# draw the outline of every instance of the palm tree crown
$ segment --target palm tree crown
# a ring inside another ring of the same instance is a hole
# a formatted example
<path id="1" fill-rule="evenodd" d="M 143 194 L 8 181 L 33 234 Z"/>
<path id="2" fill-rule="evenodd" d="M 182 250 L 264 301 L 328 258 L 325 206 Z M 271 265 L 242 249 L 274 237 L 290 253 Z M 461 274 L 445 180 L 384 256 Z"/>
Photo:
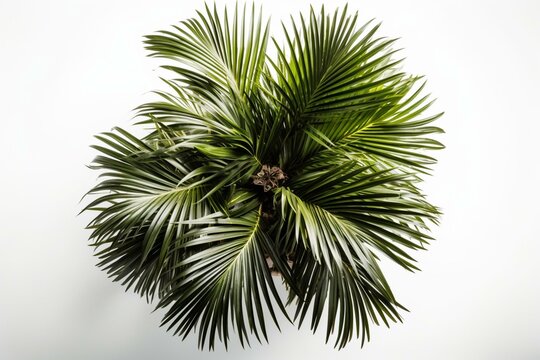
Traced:
<path id="1" fill-rule="evenodd" d="M 409 271 L 417 268 L 407 250 L 422 249 L 430 239 L 428 224 L 437 222 L 439 210 L 427 202 L 418 187 L 422 174 L 428 174 L 435 160 L 424 151 L 443 148 L 439 142 L 426 136 L 443 131 L 430 124 L 441 115 L 423 115 L 430 105 L 420 78 L 401 72 L 392 47 L 395 40 L 377 37 L 378 25 L 358 26 L 357 14 L 349 15 L 347 8 L 330 13 L 311 9 L 307 17 L 301 15 L 284 29 L 284 47 L 269 36 L 269 24 L 253 6 L 228 12 L 207 6 L 205 10 L 167 31 L 147 36 L 145 42 L 151 56 L 168 59 L 167 70 L 174 76 L 164 80 L 169 90 L 156 92 L 160 99 L 138 107 L 139 125 L 150 128 L 142 139 L 121 128 L 96 136 L 100 143 L 92 167 L 101 171 L 101 180 L 89 193 L 95 197 L 84 209 L 98 213 L 89 225 L 91 244 L 98 249 L 99 264 L 111 277 L 166 309 L 163 324 L 183 337 L 197 328 L 200 347 L 214 347 L 217 339 L 227 344 L 232 330 L 244 346 L 253 336 L 260 341 L 266 338 L 269 319 L 278 326 L 276 309 L 300 326 L 307 318 L 315 331 L 325 313 L 327 340 L 335 332 L 335 345 L 341 349 L 355 336 L 369 340 L 369 325 L 401 320 L 398 310 L 403 308 L 396 300 L 379 266 L 379 257 L 386 256 Z M 280 299 L 272 274 L 279 273 L 289 295 L 287 300 Z M 270 41 L 277 53 L 274 58 L 266 54 Z M 287 315 L 286 305 L 294 307 L 293 315 Z"/>

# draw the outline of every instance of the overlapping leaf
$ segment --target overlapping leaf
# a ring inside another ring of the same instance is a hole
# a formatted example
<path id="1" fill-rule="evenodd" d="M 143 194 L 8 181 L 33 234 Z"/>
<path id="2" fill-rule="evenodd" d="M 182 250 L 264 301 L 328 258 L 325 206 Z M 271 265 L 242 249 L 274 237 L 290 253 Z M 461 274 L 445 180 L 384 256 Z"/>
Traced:
<path id="1" fill-rule="evenodd" d="M 100 264 L 113 278 L 149 298 L 158 297 L 157 307 L 166 309 L 163 325 L 184 338 L 196 329 L 200 347 L 214 348 L 218 340 L 227 346 L 234 331 L 244 347 L 254 338 L 267 341 L 270 322 L 279 328 L 277 311 L 288 314 L 271 275 L 278 272 L 289 292 L 288 305 L 295 305 L 293 320 L 302 325 L 308 318 L 313 332 L 325 323 L 327 340 L 335 333 L 335 347 L 343 348 L 355 335 L 364 341 L 370 338 L 370 325 L 401 321 L 399 310 L 405 309 L 396 299 L 378 264 L 383 255 L 409 271 L 418 269 L 410 251 L 423 249 L 430 240 L 429 223 L 437 223 L 440 211 L 426 200 L 420 189 L 421 177 L 436 160 L 426 152 L 443 148 L 432 136 L 443 131 L 431 123 L 441 116 L 426 114 L 431 104 L 417 78 L 403 73 L 392 49 L 396 40 L 378 37 L 379 25 L 358 25 L 358 14 L 349 14 L 346 8 L 330 13 L 311 9 L 308 16 L 299 15 L 285 30 L 283 49 L 275 39 L 277 58 L 268 57 L 269 26 L 254 6 L 235 7 L 231 13 L 207 6 L 205 10 L 169 30 L 147 36 L 145 42 L 151 56 L 169 59 L 165 67 L 174 78 L 163 79 L 169 90 L 155 92 L 160 99 L 138 106 L 138 124 L 150 128 L 141 139 L 122 129 L 97 136 L 101 143 L 94 148 L 101 153 L 91 166 L 101 172 L 100 182 L 88 193 L 95 198 L 84 208 L 98 213 L 89 226 Z M 279 169 L 280 177 L 265 184 L 263 169 Z"/>

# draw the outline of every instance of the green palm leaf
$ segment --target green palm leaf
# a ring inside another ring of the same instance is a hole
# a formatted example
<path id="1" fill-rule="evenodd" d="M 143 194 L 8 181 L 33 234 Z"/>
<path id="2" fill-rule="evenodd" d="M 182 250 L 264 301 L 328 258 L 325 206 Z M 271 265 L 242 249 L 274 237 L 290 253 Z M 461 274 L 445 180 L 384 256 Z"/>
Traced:
<path id="1" fill-rule="evenodd" d="M 241 343 L 248 342 L 248 329 L 260 341 L 262 336 L 267 339 L 266 323 L 263 305 L 269 310 L 273 321 L 277 326 L 277 320 L 273 308 L 272 299 L 277 299 L 279 308 L 285 311 L 276 290 L 265 257 L 273 251 L 271 241 L 262 229 L 261 207 L 256 199 L 232 211 L 231 216 L 227 217 L 220 213 L 212 214 L 191 223 L 209 225 L 202 228 L 196 228 L 186 235 L 192 239 L 179 246 L 191 253 L 193 248 L 202 248 L 178 263 L 176 267 L 183 270 L 170 282 L 172 290 L 163 298 L 158 306 L 166 307 L 171 305 L 164 319 L 164 324 L 170 323 L 169 328 L 177 327 L 175 332 L 187 335 L 197 323 L 199 327 L 199 344 L 203 347 L 207 338 L 212 349 L 216 335 L 227 345 L 230 319 L 239 336 Z M 250 284 L 244 287 L 239 284 Z"/>
<path id="2" fill-rule="evenodd" d="M 405 309 L 395 298 L 378 262 L 383 255 L 410 272 L 418 269 L 411 251 L 424 249 L 430 240 L 429 225 L 437 223 L 441 212 L 427 201 L 420 188 L 422 177 L 436 161 L 426 152 L 443 148 L 441 143 L 429 137 L 443 131 L 432 124 L 442 114 L 426 114 L 431 103 L 417 77 L 408 75 L 399 69 L 402 59 L 395 59 L 394 40 L 378 37 L 379 25 L 358 25 L 358 14 L 349 15 L 347 8 L 330 13 L 311 9 L 307 17 L 300 15 L 285 31 L 284 47 L 269 38 L 269 24 L 253 6 L 221 11 L 207 5 L 203 11 L 169 30 L 147 36 L 145 42 L 151 56 L 168 59 L 163 68 L 172 76 L 163 80 L 169 90 L 155 91 L 157 99 L 137 107 L 139 122 L 147 130 L 142 139 L 121 128 L 98 135 L 97 155 L 91 167 L 100 172 L 100 182 L 87 194 L 93 198 L 83 210 L 97 213 L 88 226 L 100 265 L 113 278 L 166 310 L 162 325 L 184 338 L 196 329 L 200 347 L 214 348 L 218 340 L 228 346 L 233 331 L 244 347 L 254 339 L 267 341 L 270 322 L 279 329 L 278 312 L 300 325 L 309 319 L 313 332 L 325 322 L 327 342 L 335 333 L 335 347 L 343 348 L 355 335 L 364 341 L 370 339 L 370 325 L 401 321 L 400 311 Z M 272 276 L 279 274 L 288 292 L 288 299 L 281 299 Z M 277 58 L 267 56 L 269 42 L 277 48 Z M 296 308 L 289 318 L 287 306 Z"/>

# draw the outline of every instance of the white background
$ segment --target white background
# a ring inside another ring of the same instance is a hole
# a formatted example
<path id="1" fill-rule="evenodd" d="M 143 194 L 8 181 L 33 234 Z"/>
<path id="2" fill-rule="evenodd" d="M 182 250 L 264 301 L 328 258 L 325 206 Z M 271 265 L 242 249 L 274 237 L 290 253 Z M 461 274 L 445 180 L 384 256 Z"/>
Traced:
<path id="1" fill-rule="evenodd" d="M 162 312 L 151 313 L 154 307 L 111 281 L 96 267 L 84 228 L 91 214 L 78 215 L 81 196 L 95 184 L 97 174 L 86 168 L 96 153 L 88 146 L 94 142 L 92 135 L 116 126 L 130 127 L 134 107 L 152 98 L 149 91 L 160 88 L 158 60 L 146 58 L 141 37 L 193 15 L 202 5 L 202 1 L 29 1 L 2 0 L 0 7 L 0 144 L 2 153 L 0 177 L 0 360 L 54 359 L 324 359 L 540 359 L 540 249 L 538 232 L 540 192 L 538 140 L 540 12 L 539 1 L 370 1 L 350 0 L 350 9 L 359 10 L 362 22 L 374 18 L 382 22 L 381 35 L 401 38 L 406 71 L 427 76 L 429 90 L 438 100 L 433 109 L 447 111 L 438 124 L 447 131 L 440 139 L 448 148 L 436 154 L 440 161 L 423 188 L 431 200 L 445 211 L 441 226 L 432 231 L 438 240 L 417 256 L 423 271 L 412 275 L 385 263 L 385 269 L 399 299 L 412 311 L 404 315 L 404 323 L 374 329 L 372 339 L 362 350 L 356 341 L 340 352 L 324 344 L 323 332 L 315 334 L 283 323 L 282 333 L 272 332 L 269 343 L 243 351 L 235 342 L 227 354 L 222 348 L 212 353 L 197 351 L 194 335 L 183 342 L 158 326 Z M 272 15 L 274 34 L 280 34 L 278 19 L 288 19 L 288 14 L 308 10 L 309 1 L 263 1 L 265 14 Z"/>

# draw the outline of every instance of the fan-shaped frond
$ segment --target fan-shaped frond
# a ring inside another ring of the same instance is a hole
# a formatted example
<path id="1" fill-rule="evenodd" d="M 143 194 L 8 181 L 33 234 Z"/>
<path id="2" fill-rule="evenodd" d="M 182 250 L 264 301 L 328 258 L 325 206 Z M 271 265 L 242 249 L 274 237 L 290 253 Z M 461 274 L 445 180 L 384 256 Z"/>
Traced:
<path id="1" fill-rule="evenodd" d="M 414 188 L 408 192 L 410 182 L 414 180 L 409 175 L 394 172 L 390 169 L 378 171 L 369 166 L 358 167 L 353 160 L 341 165 L 331 165 L 316 172 L 298 176 L 289 183 L 290 190 L 281 190 L 285 196 L 281 205 L 287 204 L 292 207 L 292 211 L 283 210 L 283 214 L 295 214 L 295 218 L 287 221 L 295 226 L 295 239 L 303 239 L 306 246 L 312 250 L 316 260 L 320 260 L 318 248 L 332 248 L 340 242 L 350 246 L 354 244 L 369 245 L 371 249 L 380 251 L 405 268 L 410 270 L 417 269 L 411 262 L 413 258 L 406 253 L 405 249 L 422 249 L 431 237 L 419 230 L 427 228 L 425 222 L 436 220 L 438 210 L 427 202 Z M 325 250 L 325 254 L 335 254 L 333 261 L 338 263 L 346 252 L 344 248 L 343 253 Z M 328 256 L 322 256 L 326 264 L 331 264 Z M 346 256 L 351 264 L 351 257 Z"/>
<path id="2" fill-rule="evenodd" d="M 172 289 L 161 301 L 158 307 L 166 307 L 171 305 L 162 323 L 169 325 L 169 329 L 176 328 L 175 332 L 185 337 L 197 325 L 199 333 L 199 344 L 202 348 L 207 341 L 212 350 L 217 337 L 227 345 L 230 323 L 234 327 L 242 344 L 249 343 L 249 334 L 253 333 L 260 342 L 262 338 L 267 339 L 265 308 L 269 309 L 272 320 L 279 327 L 273 308 L 276 304 L 285 313 L 284 307 L 276 291 L 266 258 L 275 256 L 271 240 L 263 230 L 262 209 L 257 200 L 251 197 L 247 203 L 240 206 L 234 203 L 229 218 L 218 212 L 190 222 L 209 226 L 194 229 L 186 235 L 191 239 L 179 246 L 192 254 L 176 265 L 181 271 L 170 283 Z"/>
<path id="3" fill-rule="evenodd" d="M 135 290 L 140 293 L 153 296 L 157 288 L 164 292 L 164 283 L 168 281 L 169 272 L 180 255 L 171 251 L 191 227 L 181 222 L 193 218 L 202 217 L 214 211 L 211 200 L 202 201 L 207 191 L 204 186 L 186 184 L 178 185 L 188 173 L 191 160 L 188 152 L 178 153 L 176 158 L 151 158 L 156 152 L 150 146 L 127 132 L 118 128 L 116 132 L 107 133 L 97 136 L 106 146 L 93 146 L 103 154 L 94 159 L 93 168 L 103 171 L 101 177 L 105 179 L 88 193 L 99 196 L 84 208 L 100 212 L 89 225 L 94 247 L 103 249 L 96 254 L 103 260 L 99 263 L 116 281 L 121 280 L 130 287 L 135 284 Z"/>
<path id="4" fill-rule="evenodd" d="M 329 267 L 316 261 L 308 251 L 300 250 L 295 258 L 295 264 L 292 275 L 294 280 L 298 285 L 304 295 L 300 302 L 293 294 L 288 301 L 297 300 L 295 318 L 301 326 L 306 319 L 309 310 L 311 310 L 310 328 L 315 332 L 320 324 L 321 319 L 326 315 L 326 340 L 328 341 L 333 333 L 337 332 L 335 346 L 342 349 L 354 336 L 361 337 L 362 344 L 370 338 L 370 321 L 378 325 L 381 322 L 388 326 L 390 321 L 394 322 L 402 321 L 397 309 L 404 309 L 394 298 L 380 271 L 375 276 L 366 271 L 364 265 L 356 261 L 339 270 L 335 265 Z"/>
<path id="5" fill-rule="evenodd" d="M 176 66 L 164 66 L 179 75 L 190 90 L 204 96 L 215 91 L 224 91 L 240 97 L 247 93 L 249 94 L 257 84 L 265 60 L 268 35 L 268 22 L 263 23 L 261 11 L 257 12 L 254 3 L 250 12 L 244 7 L 240 12 L 236 4 L 231 20 L 226 8 L 221 17 L 215 4 L 212 10 L 207 4 L 204 12 L 198 12 L 198 17 L 183 21 L 180 26 L 173 26 L 174 31 L 161 31 L 155 35 L 149 35 L 146 39 L 147 49 L 151 51 L 151 56 L 169 58 L 175 61 Z"/>

